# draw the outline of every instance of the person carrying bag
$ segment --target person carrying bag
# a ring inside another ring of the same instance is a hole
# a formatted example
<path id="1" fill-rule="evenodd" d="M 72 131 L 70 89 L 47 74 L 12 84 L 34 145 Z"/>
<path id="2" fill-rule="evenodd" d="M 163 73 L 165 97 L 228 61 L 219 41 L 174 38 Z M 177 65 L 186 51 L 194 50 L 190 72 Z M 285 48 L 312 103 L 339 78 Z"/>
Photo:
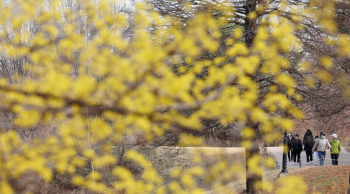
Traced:
<path id="1" fill-rule="evenodd" d="M 311 161 L 312 164 L 313 158 L 312 149 L 314 145 L 314 141 L 313 138 L 307 137 L 305 141 L 304 142 L 304 151 L 306 152 L 307 164 L 308 165 L 309 165 Z"/>
<path id="2" fill-rule="evenodd" d="M 332 147 L 329 142 L 325 137 L 325 133 L 323 132 L 321 132 L 320 135 L 320 137 L 316 142 L 312 150 L 313 151 L 315 151 L 317 147 L 317 149 L 320 161 L 320 166 L 323 166 L 324 164 L 322 159 L 325 159 L 326 157 L 326 152 L 327 148 L 333 149 L 332 148 Z"/>

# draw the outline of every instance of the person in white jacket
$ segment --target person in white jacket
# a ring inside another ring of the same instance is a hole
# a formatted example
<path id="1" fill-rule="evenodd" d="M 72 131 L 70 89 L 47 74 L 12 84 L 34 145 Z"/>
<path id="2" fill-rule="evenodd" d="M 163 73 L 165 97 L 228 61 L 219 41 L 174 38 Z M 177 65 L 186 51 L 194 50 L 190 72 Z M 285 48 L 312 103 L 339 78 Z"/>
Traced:
<path id="1" fill-rule="evenodd" d="M 322 158 L 326 159 L 326 150 L 330 148 L 330 149 L 332 148 L 330 143 L 329 142 L 325 137 L 325 133 L 323 132 L 320 133 L 320 138 L 318 139 L 313 147 L 312 151 L 314 152 L 317 149 L 318 154 L 320 162 L 320 166 L 324 166 Z"/>

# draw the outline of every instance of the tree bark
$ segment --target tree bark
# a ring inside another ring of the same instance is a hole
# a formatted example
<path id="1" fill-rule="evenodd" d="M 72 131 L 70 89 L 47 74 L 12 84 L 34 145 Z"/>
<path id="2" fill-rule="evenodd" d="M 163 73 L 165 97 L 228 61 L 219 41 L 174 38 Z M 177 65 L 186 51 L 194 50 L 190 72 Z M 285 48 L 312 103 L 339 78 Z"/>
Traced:
<path id="1" fill-rule="evenodd" d="M 258 193 L 258 189 L 255 187 L 256 183 L 257 183 L 263 180 L 261 174 L 259 174 L 253 173 L 248 164 L 248 161 L 252 158 L 257 154 L 260 154 L 259 145 L 259 137 L 258 133 L 259 129 L 259 124 L 253 124 L 252 122 L 248 122 L 248 126 L 253 128 L 255 135 L 254 137 L 250 139 L 252 145 L 250 148 L 246 148 L 246 193 L 249 194 L 254 194 Z M 246 17 L 252 12 L 256 12 L 257 0 L 247 0 L 245 6 L 244 6 L 246 18 L 245 17 L 244 30 L 244 40 L 247 47 L 252 47 L 253 41 L 255 37 L 256 33 L 257 25 L 256 18 L 252 18 Z"/>
<path id="2" fill-rule="evenodd" d="M 247 147 L 245 152 L 246 156 L 246 193 L 249 194 L 257 194 L 259 190 L 255 187 L 256 183 L 257 183 L 263 180 L 262 175 L 260 174 L 253 173 L 250 166 L 248 165 L 248 161 L 253 158 L 256 154 L 260 155 L 259 144 L 259 138 L 258 134 L 259 126 L 258 124 L 255 124 L 251 126 L 255 132 L 255 136 L 252 138 L 250 140 L 252 144 L 252 146 L 248 148 Z"/>
<path id="3" fill-rule="evenodd" d="M 244 30 L 244 40 L 246 45 L 250 48 L 252 46 L 254 38 L 255 38 L 257 25 L 257 19 L 255 18 L 248 18 L 249 14 L 256 11 L 257 1 L 255 0 L 247 0 L 246 3 L 245 7 L 244 5 L 245 14 L 246 18 L 245 17 Z"/>

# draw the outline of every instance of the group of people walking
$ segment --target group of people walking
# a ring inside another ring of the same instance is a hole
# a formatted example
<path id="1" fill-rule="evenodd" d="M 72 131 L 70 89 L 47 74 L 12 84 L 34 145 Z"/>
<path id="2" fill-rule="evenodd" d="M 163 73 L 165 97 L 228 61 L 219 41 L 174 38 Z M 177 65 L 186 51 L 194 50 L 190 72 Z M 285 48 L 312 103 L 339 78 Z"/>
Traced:
<path id="1" fill-rule="evenodd" d="M 307 129 L 302 142 L 299 138 L 299 134 L 295 134 L 294 137 L 290 132 L 287 137 L 288 153 L 288 161 L 294 161 L 294 164 L 299 164 L 300 160 L 300 155 L 302 151 L 306 151 L 306 159 L 308 165 L 313 162 L 313 159 L 315 159 L 315 165 L 318 165 L 319 160 L 320 166 L 324 165 L 324 160 L 322 160 L 326 158 L 326 152 L 328 148 L 330 151 L 332 161 L 332 165 L 338 165 L 339 154 L 341 150 L 341 146 L 340 142 L 337 138 L 336 134 L 331 135 L 331 140 L 326 139 L 324 131 L 320 133 L 320 138 L 317 134 L 314 138 L 310 129 Z"/>

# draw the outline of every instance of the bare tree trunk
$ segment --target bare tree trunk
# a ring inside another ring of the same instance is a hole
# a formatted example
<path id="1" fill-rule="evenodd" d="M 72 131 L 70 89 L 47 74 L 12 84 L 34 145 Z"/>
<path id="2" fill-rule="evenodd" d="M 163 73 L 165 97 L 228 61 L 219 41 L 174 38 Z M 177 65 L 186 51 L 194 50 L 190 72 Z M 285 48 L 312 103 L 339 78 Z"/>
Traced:
<path id="1" fill-rule="evenodd" d="M 6 60 L 6 62 L 7 63 L 3 64 L 4 72 L 6 72 L 6 76 L 11 84 L 12 82 L 12 76 L 10 70 L 11 61 L 10 60 Z"/>
<path id="2" fill-rule="evenodd" d="M 255 132 L 255 136 L 252 138 L 250 140 L 252 144 L 252 146 L 248 148 L 247 147 L 245 152 L 246 156 L 246 193 L 249 194 L 254 194 L 258 193 L 258 189 L 255 187 L 256 183 L 257 183 L 263 180 L 262 175 L 260 174 L 253 173 L 250 166 L 248 165 L 249 163 L 248 161 L 254 157 L 255 155 L 260 154 L 259 145 L 259 137 L 257 133 L 259 129 L 259 125 L 257 124 L 255 124 L 251 126 L 253 128 Z"/>
<path id="3" fill-rule="evenodd" d="M 259 125 L 257 124 L 253 124 L 252 122 L 248 122 L 248 126 L 252 127 L 255 133 L 254 137 L 250 139 L 252 145 L 250 148 L 246 148 L 246 193 L 249 194 L 255 194 L 259 192 L 255 186 L 258 182 L 263 180 L 261 175 L 254 173 L 253 172 L 248 164 L 248 161 L 253 158 L 255 154 L 260 154 L 259 147 L 259 136 L 258 138 Z M 248 47 L 252 47 L 253 41 L 255 37 L 256 33 L 257 24 L 256 22 L 256 18 L 252 18 L 246 17 L 245 20 L 244 27 L 245 31 L 244 34 L 245 43 Z M 247 0 L 245 7 L 244 5 L 245 15 L 248 16 L 250 12 L 251 13 L 256 11 L 257 1 L 258 0 Z"/>
<path id="4" fill-rule="evenodd" d="M 251 47 L 256 34 L 257 25 L 256 20 L 257 20 L 256 18 L 252 18 L 246 17 L 245 20 L 244 27 L 245 31 L 244 34 L 245 44 L 249 47 Z M 251 13 L 256 11 L 257 1 L 255 0 L 247 0 L 245 7 L 244 5 L 245 15 L 247 16 Z"/>

